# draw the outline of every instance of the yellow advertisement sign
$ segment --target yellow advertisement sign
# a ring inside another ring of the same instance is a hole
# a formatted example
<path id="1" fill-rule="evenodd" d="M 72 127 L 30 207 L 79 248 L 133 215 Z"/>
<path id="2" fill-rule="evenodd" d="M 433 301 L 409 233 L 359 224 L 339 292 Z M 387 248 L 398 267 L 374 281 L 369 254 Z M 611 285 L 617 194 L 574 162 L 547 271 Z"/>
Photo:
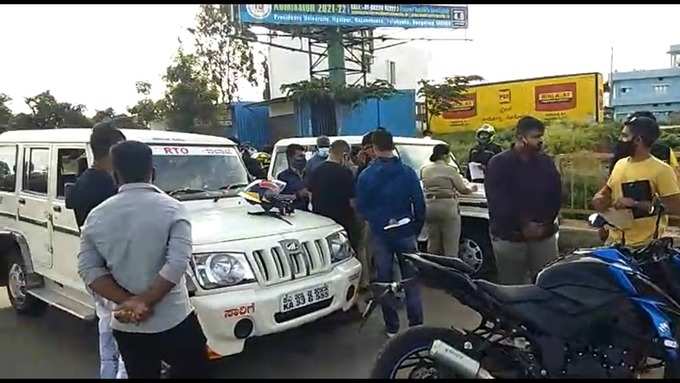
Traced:
<path id="1" fill-rule="evenodd" d="M 469 87 L 467 94 L 455 107 L 439 116 L 432 117 L 430 130 L 436 134 L 443 134 L 475 130 L 484 123 L 490 123 L 498 129 L 513 128 L 520 117 L 530 115 L 547 122 L 560 119 L 582 122 L 601 122 L 603 117 L 603 84 L 602 75 L 598 73 L 587 73 L 483 84 Z"/>

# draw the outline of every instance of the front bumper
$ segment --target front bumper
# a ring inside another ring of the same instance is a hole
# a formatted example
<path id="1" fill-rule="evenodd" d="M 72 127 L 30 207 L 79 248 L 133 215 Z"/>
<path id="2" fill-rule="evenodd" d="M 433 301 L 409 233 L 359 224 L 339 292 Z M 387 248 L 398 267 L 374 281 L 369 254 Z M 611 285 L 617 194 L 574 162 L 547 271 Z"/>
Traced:
<path id="1" fill-rule="evenodd" d="M 336 266 L 329 272 L 267 287 L 258 286 L 254 288 L 192 297 L 192 302 L 206 337 L 208 346 L 214 353 L 224 356 L 240 353 L 244 349 L 245 339 L 284 331 L 311 322 L 341 309 L 345 311 L 349 310 L 355 302 L 361 271 L 361 265 L 355 257 Z M 317 286 L 324 283 L 328 283 L 331 299 L 319 303 L 314 311 L 299 309 L 299 315 L 277 315 L 280 311 L 280 301 L 283 294 Z M 240 339 L 235 334 L 237 323 L 244 321 L 252 321 L 252 331 L 246 338 Z M 348 301 L 347 296 L 351 286 L 354 292 Z"/>

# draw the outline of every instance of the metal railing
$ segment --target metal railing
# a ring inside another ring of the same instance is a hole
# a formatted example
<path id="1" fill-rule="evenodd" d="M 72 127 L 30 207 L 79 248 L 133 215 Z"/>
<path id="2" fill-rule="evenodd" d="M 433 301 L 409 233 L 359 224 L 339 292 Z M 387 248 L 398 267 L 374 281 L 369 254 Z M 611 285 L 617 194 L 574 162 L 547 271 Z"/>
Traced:
<path id="1" fill-rule="evenodd" d="M 612 155 L 609 153 L 598 153 L 582 151 L 568 154 L 562 154 L 555 157 L 555 164 L 561 175 L 563 199 L 562 206 L 562 213 L 581 214 L 587 214 L 593 211 L 591 201 L 596 192 L 606 183 L 609 171 L 609 163 Z"/>

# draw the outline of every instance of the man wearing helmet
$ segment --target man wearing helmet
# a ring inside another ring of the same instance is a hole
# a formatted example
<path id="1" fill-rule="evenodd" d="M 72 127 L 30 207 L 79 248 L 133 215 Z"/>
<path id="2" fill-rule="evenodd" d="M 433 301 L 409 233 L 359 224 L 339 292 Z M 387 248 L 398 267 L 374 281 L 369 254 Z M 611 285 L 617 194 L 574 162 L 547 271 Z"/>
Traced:
<path id="1" fill-rule="evenodd" d="M 495 128 L 489 124 L 484 124 L 478 129 L 477 129 L 475 137 L 477 142 L 477 145 L 470 149 L 468 163 L 476 162 L 482 165 L 485 170 L 490 159 L 497 154 L 502 153 L 502 148 L 498 145 L 492 142 L 495 132 Z M 478 178 L 472 179 L 471 175 L 468 168 L 468 177 L 474 182 L 483 182 L 484 178 Z"/>

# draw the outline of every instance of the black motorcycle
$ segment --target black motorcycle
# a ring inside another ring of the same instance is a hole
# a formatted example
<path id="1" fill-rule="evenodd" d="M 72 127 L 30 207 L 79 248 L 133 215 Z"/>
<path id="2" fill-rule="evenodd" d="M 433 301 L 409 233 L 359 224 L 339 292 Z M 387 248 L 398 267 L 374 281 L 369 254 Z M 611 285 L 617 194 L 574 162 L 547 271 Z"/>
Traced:
<path id="1" fill-rule="evenodd" d="M 414 327 L 392 338 L 379 354 L 371 374 L 372 378 L 574 378 L 635 378 L 652 369 L 663 367 L 665 378 L 680 377 L 680 356 L 675 336 L 680 307 L 675 298 L 676 284 L 680 282 L 680 253 L 673 249 L 671 238 L 654 239 L 648 247 L 635 251 L 619 246 L 580 250 L 557 259 L 539 273 L 533 285 L 505 286 L 471 278 L 472 269 L 459 259 L 420 253 L 402 255 L 407 262 L 412 262 L 419 271 L 418 278 L 427 280 L 428 284 L 445 291 L 480 314 L 482 318 L 480 325 L 472 331 L 422 326 Z M 364 313 L 366 318 L 381 299 L 401 289 L 401 284 L 413 282 L 408 280 L 399 283 L 373 285 L 375 300 Z"/>

